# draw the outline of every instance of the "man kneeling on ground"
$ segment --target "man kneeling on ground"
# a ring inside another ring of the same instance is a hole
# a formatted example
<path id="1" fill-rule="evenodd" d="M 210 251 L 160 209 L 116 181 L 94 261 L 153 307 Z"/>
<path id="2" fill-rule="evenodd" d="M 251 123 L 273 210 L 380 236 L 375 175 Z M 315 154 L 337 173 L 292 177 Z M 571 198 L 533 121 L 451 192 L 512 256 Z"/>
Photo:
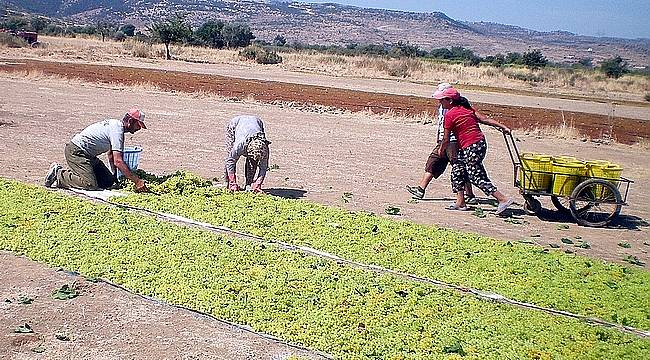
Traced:
<path id="1" fill-rule="evenodd" d="M 108 119 L 92 124 L 76 135 L 72 139 L 65 147 L 65 157 L 70 170 L 65 170 L 57 162 L 51 165 L 45 180 L 45 186 L 52 188 L 76 188 L 88 190 L 98 190 L 110 188 L 117 181 L 117 169 L 128 179 L 134 182 L 137 193 L 148 191 L 145 182 L 130 171 L 123 158 L 124 146 L 124 135 L 125 131 L 133 134 L 142 128 L 146 129 L 144 121 L 144 113 L 138 109 L 133 108 L 126 113 L 122 120 Z M 98 157 L 98 156 L 106 152 L 111 170 L 110 171 Z"/>

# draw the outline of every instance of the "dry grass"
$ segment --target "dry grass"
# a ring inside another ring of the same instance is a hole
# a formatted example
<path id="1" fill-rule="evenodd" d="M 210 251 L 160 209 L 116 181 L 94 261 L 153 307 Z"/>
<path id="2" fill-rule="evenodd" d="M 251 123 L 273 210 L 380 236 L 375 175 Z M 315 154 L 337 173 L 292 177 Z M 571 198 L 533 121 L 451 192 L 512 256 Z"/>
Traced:
<path id="1" fill-rule="evenodd" d="M 0 48 L 18 48 L 27 47 L 28 45 L 26 41 L 19 37 L 11 35 L 11 34 L 3 32 L 0 32 Z"/>
<path id="2" fill-rule="evenodd" d="M 335 76 L 386 79 L 399 79 L 417 82 L 434 84 L 442 81 L 467 86 L 475 86 L 539 92 L 591 97 L 607 100 L 630 100 L 644 102 L 646 94 L 650 94 L 650 76 L 626 75 L 618 79 L 612 79 L 595 72 L 583 70 L 551 69 L 530 70 L 526 68 L 512 67 L 497 68 L 490 66 L 471 67 L 460 64 L 447 64 L 421 59 L 394 59 L 364 56 L 353 57 L 321 54 L 310 51 L 282 53 L 283 63 L 274 66 L 290 71 L 304 71 Z M 39 57 L 78 59 L 89 61 L 108 61 L 121 58 L 133 58 L 161 60 L 165 57 L 164 44 L 148 44 L 129 39 L 123 42 L 105 41 L 89 37 L 66 38 L 42 36 L 41 40 L 43 45 L 38 49 L 25 48 L 18 50 L 0 47 L 0 54 L 20 51 L 22 56 L 29 54 Z M 175 59 L 199 62 L 243 65 L 244 61 L 238 55 L 238 51 L 225 49 L 221 50 L 187 46 L 171 46 L 171 52 Z M 247 66 L 270 66 L 246 63 Z"/>
<path id="3" fill-rule="evenodd" d="M 438 120 L 436 114 L 427 112 L 412 116 L 398 114 L 392 109 L 377 114 L 370 109 L 354 112 L 339 108 L 315 104 L 308 104 L 291 101 L 279 101 L 265 102 L 255 99 L 252 94 L 243 99 L 235 98 L 229 98 L 209 92 L 198 91 L 190 94 L 190 96 L 202 99 L 220 101 L 270 106 L 274 106 L 283 109 L 290 109 L 308 113 L 343 115 L 362 121 L 385 121 L 403 123 L 433 124 Z M 573 125 L 564 121 L 562 125 L 554 126 L 538 127 L 526 131 L 525 134 L 539 138 L 560 139 L 586 139 Z M 81 80 L 68 78 L 55 75 L 48 75 L 39 70 L 33 70 L 26 72 L 18 72 L 12 73 L 0 72 L 0 78 L 5 78 L 22 81 L 41 81 L 46 80 L 60 82 L 73 85 L 88 84 Z M 105 87 L 113 89 L 161 93 L 176 96 L 181 96 L 177 92 L 165 90 L 152 83 L 145 82 L 137 84 L 125 85 L 120 83 L 100 84 L 90 84 L 97 87 Z M 641 138 L 633 147 L 643 150 L 650 150 L 650 141 Z M 605 134 L 601 138 L 594 140 L 607 144 L 616 142 Z M 3 125 L 13 125 L 8 123 Z"/>
<path id="4" fill-rule="evenodd" d="M 41 70 L 28 70 L 30 71 L 8 72 L 0 72 L 0 77 L 11 79 L 15 79 L 35 81 L 40 80 L 54 80 L 71 84 L 78 84 L 82 83 L 81 81 L 64 77 L 57 75 L 44 74 Z"/>
<path id="5" fill-rule="evenodd" d="M 636 148 L 638 148 L 645 151 L 650 150 L 650 140 L 646 139 L 639 139 L 639 140 L 635 142 L 632 146 Z"/>
<path id="6" fill-rule="evenodd" d="M 537 137 L 543 138 L 566 139 L 579 139 L 583 137 L 575 127 L 562 124 L 563 125 L 551 126 L 536 127 L 533 129 L 529 130 L 524 134 L 531 135 Z"/>

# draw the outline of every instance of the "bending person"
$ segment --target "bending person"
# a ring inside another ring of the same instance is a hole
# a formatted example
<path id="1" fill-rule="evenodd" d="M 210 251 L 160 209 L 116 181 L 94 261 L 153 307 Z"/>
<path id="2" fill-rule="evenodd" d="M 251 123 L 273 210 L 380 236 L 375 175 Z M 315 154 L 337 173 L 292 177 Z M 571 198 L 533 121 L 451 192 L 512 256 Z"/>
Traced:
<path id="1" fill-rule="evenodd" d="M 240 190 L 236 177 L 236 165 L 239 158 L 243 155 L 246 159 L 245 169 L 246 187 L 251 186 L 253 191 L 258 192 L 263 192 L 262 187 L 268 167 L 269 155 L 269 142 L 266 137 L 262 120 L 255 116 L 245 115 L 235 117 L 229 121 L 226 127 L 226 144 L 225 173 L 228 184 L 228 188 L 233 191 Z M 255 176 L 258 168 L 257 179 Z"/>
<path id="2" fill-rule="evenodd" d="M 448 88 L 434 97 L 439 100 L 443 108 L 447 109 L 444 122 L 444 137 L 439 149 L 439 154 L 443 154 L 449 144 L 450 134 L 455 133 L 458 139 L 459 151 L 459 166 L 452 169 L 452 189 L 457 195 L 456 202 L 447 208 L 451 210 L 467 210 L 464 195 L 465 183 L 468 181 L 479 188 L 487 195 L 493 196 L 499 203 L 495 214 L 500 214 L 513 203 L 513 199 L 505 196 L 492 184 L 482 163 L 486 155 L 487 145 L 484 135 L 478 124 L 482 123 L 499 129 L 505 133 L 509 133 L 510 129 L 503 125 L 484 116 L 479 116 L 470 106 L 462 106 L 460 93 L 455 88 Z"/>
<path id="3" fill-rule="evenodd" d="M 117 181 L 116 170 L 120 171 L 128 179 L 134 182 L 136 191 L 140 192 L 147 191 L 146 183 L 130 171 L 123 158 L 124 146 L 124 132 L 133 134 L 142 128 L 146 129 L 143 112 L 134 108 L 128 111 L 121 120 L 113 119 L 107 119 L 93 124 L 87 127 L 80 133 L 74 136 L 70 142 L 65 145 L 65 157 L 70 170 L 66 170 L 56 163 L 52 163 L 45 179 L 45 186 L 53 188 L 76 188 L 88 190 L 98 190 L 110 188 Z M 110 170 L 105 165 L 97 156 L 107 152 Z"/>

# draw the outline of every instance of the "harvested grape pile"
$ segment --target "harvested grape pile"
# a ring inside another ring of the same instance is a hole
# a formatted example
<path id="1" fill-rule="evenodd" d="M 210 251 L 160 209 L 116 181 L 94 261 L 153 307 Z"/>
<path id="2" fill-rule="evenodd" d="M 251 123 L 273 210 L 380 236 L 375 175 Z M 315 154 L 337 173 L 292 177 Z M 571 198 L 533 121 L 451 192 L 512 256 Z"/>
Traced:
<path id="1" fill-rule="evenodd" d="M 574 320 L 487 301 L 389 275 L 380 275 L 297 252 L 181 226 L 12 181 L 0 180 L 0 247 L 55 266 L 114 281 L 135 292 L 205 312 L 341 358 L 445 358 L 451 354 L 473 358 L 488 358 L 495 355 L 510 358 L 647 358 L 650 353 L 650 340 Z M 209 186 L 208 182 L 187 173 L 178 173 L 166 179 L 149 178 L 151 185 L 161 195 L 137 194 L 118 201 L 184 215 L 267 237 L 319 248 L 342 256 L 443 280 L 498 291 L 520 299 L 589 315 L 596 315 L 618 323 L 648 329 L 648 273 L 521 244 L 499 242 L 476 236 L 388 219 L 367 213 L 353 213 L 310 203 L 244 193 L 233 194 Z"/>

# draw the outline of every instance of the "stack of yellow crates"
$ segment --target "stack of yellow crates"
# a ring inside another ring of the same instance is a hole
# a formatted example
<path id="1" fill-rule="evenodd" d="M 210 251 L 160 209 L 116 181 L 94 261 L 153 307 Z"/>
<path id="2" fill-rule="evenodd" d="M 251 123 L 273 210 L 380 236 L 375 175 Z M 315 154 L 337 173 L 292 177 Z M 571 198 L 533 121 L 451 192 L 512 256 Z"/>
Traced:
<path id="1" fill-rule="evenodd" d="M 519 170 L 519 177 L 520 185 L 526 190 L 546 192 L 559 196 L 570 196 L 577 185 L 588 178 L 598 178 L 611 179 L 612 184 L 618 187 L 618 181 L 622 173 L 622 167 L 605 160 L 597 160 L 583 161 L 571 156 L 554 156 L 532 153 L 521 153 L 520 158 L 521 166 Z"/>

